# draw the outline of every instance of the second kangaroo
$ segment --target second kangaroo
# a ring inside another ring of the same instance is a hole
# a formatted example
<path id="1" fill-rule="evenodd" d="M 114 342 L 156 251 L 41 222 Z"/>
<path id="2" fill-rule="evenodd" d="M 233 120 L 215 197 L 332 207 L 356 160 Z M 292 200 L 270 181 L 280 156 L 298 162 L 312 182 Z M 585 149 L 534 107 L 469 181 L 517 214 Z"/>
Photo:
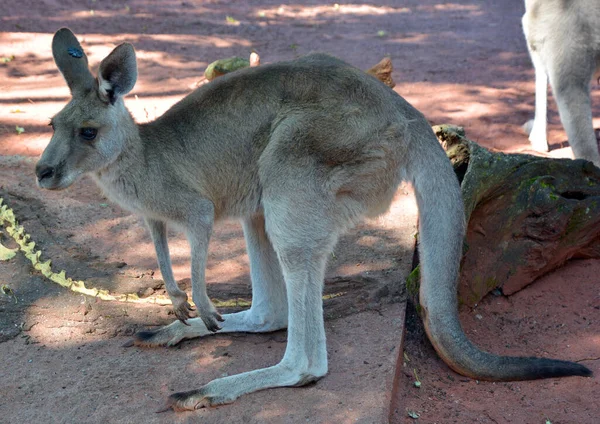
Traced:
<path id="1" fill-rule="evenodd" d="M 591 79 L 600 67 L 600 3 L 596 0 L 525 0 L 526 12 L 521 20 L 528 47 L 535 71 L 535 119 L 526 123 L 524 128 L 530 133 L 529 138 L 534 149 L 548 152 L 548 145 L 546 136 L 547 124 L 547 91 L 549 82 L 557 104 L 560 118 L 566 132 L 575 158 L 582 158 L 593 162 L 596 166 L 600 166 L 600 155 L 592 120 L 591 90 Z"/>

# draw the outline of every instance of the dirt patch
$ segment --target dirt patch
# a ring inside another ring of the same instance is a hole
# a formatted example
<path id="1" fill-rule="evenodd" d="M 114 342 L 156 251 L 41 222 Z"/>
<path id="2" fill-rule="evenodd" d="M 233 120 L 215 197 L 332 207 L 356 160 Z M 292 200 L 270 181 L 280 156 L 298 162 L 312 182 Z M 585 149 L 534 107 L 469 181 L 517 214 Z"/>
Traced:
<path id="1" fill-rule="evenodd" d="M 473 309 L 466 309 L 461 312 L 461 320 L 468 337 L 483 349 L 501 354 L 535 356 L 566 359 L 580 362 L 593 370 L 595 376 L 591 378 L 578 377 L 521 382 L 505 382 L 497 383 L 471 380 L 453 372 L 437 357 L 426 337 L 420 321 L 411 307 L 408 312 L 402 387 L 405 408 L 404 413 L 415 412 L 421 417 L 416 422 L 427 423 L 544 423 L 548 420 L 553 423 L 595 423 L 600 415 L 600 406 L 592 399 L 600 387 L 597 375 L 600 371 L 600 353 L 598 346 L 600 331 L 600 288 L 597 283 L 597 260 L 571 261 L 568 265 L 509 297 L 489 295 Z M 415 373 L 421 382 L 420 388 L 414 387 Z M 416 421 L 404 415 L 403 422 L 410 423 Z"/>

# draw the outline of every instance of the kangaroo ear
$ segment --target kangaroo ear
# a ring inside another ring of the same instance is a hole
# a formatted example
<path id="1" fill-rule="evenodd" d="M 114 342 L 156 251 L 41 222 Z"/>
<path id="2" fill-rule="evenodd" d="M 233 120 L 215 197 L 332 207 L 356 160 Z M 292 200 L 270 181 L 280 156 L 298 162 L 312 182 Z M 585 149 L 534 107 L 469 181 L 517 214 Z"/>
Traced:
<path id="1" fill-rule="evenodd" d="M 74 34 L 67 28 L 62 28 L 55 33 L 52 43 L 52 51 L 55 62 L 58 68 L 62 74 L 72 94 L 77 91 L 85 91 L 93 88 L 95 84 L 94 78 L 89 70 L 87 57 L 83 51 L 80 44 Z"/>
<path id="2" fill-rule="evenodd" d="M 100 98 L 108 103 L 114 104 L 118 97 L 123 96 L 133 89 L 137 79 L 137 64 L 135 51 L 132 45 L 128 43 L 123 43 L 115 48 L 101 63 L 99 67 L 98 77 Z"/>

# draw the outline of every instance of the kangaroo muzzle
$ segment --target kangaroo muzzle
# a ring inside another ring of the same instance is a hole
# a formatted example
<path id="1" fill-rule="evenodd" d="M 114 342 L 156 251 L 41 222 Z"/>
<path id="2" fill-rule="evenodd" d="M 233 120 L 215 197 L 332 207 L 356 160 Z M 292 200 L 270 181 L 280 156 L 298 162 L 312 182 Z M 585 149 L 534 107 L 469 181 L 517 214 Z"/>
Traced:
<path id="1" fill-rule="evenodd" d="M 64 178 L 61 166 L 53 166 L 43 162 L 41 159 L 36 165 L 35 171 L 38 188 L 52 190 L 58 190 L 66 188 L 72 183 L 73 178 Z"/>
<path id="2" fill-rule="evenodd" d="M 38 163 L 36 166 L 36 173 L 38 184 L 42 183 L 42 181 L 51 179 L 54 176 L 55 172 L 54 167 L 44 164 Z"/>

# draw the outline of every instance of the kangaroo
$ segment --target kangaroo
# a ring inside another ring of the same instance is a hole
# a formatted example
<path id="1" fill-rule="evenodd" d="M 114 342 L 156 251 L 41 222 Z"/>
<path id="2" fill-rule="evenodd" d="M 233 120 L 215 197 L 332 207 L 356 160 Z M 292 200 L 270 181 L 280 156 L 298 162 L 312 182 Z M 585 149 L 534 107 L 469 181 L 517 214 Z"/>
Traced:
<path id="1" fill-rule="evenodd" d="M 391 89 L 373 77 L 326 54 L 312 54 L 299 59 L 239 70 L 198 88 L 153 122 L 136 124 L 122 101 L 137 81 L 137 68 L 134 48 L 127 42 L 116 47 L 100 64 L 97 79 L 90 74 L 86 56 L 73 33 L 64 27 L 55 34 L 52 44 L 53 57 L 71 91 L 72 99 L 51 121 L 55 133 L 36 166 L 38 185 L 51 190 L 68 188 L 82 173 L 90 174 L 107 195 L 123 207 L 144 217 L 153 239 L 160 268 L 178 320 L 157 330 L 139 332 L 134 343 L 148 346 L 173 345 L 185 339 L 227 332 L 267 332 L 288 328 L 288 340 L 284 356 L 277 365 L 213 380 L 200 388 L 171 395 L 167 406 L 178 411 L 232 402 L 241 395 L 267 388 L 304 385 L 325 376 L 328 370 L 322 299 L 326 261 L 340 234 L 366 216 L 378 216 L 388 209 L 400 181 L 411 181 L 418 201 L 422 274 L 420 300 L 427 334 L 439 355 L 453 370 L 476 379 L 509 380 L 592 374 L 587 368 L 576 363 L 547 359 L 498 356 L 481 351 L 467 339 L 458 320 L 456 287 L 465 230 L 465 220 L 460 187 L 451 165 L 424 116 Z M 250 262 L 253 299 L 249 310 L 220 316 L 206 295 L 204 271 L 212 222 L 225 217 L 241 218 Z M 183 229 L 191 244 L 192 298 L 199 316 L 194 318 L 185 293 L 178 288 L 172 274 L 166 235 L 167 224 Z"/>
<path id="2" fill-rule="evenodd" d="M 558 106 L 560 118 L 566 132 L 575 157 L 588 160 L 600 167 L 600 155 L 592 121 L 590 89 L 591 79 L 600 67 L 600 3 L 596 0 L 525 0 L 526 11 L 522 19 L 522 24 L 529 51 L 535 71 L 535 116 L 533 122 L 529 121 L 523 126 L 527 130 L 533 148 L 540 151 L 549 151 L 546 135 L 547 115 L 547 87 L 549 81 Z"/>

